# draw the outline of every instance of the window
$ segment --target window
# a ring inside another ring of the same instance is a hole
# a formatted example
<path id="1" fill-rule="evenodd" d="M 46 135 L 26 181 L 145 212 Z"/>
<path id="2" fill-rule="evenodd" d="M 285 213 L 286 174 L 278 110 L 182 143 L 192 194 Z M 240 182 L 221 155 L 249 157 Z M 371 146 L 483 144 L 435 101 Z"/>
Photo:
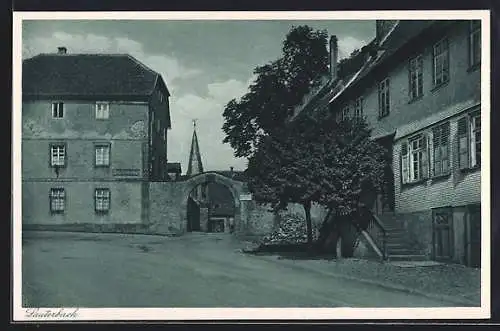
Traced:
<path id="1" fill-rule="evenodd" d="M 110 165 L 110 145 L 108 144 L 97 144 L 99 145 L 95 145 L 95 165 L 98 166 L 102 167 L 106 167 Z"/>
<path id="2" fill-rule="evenodd" d="M 450 173 L 449 152 L 449 146 L 450 126 L 448 122 L 433 129 L 433 175 L 436 176 L 445 175 Z"/>
<path id="3" fill-rule="evenodd" d="M 481 50 L 481 21 L 475 20 L 470 22 L 469 29 L 470 29 L 469 44 L 469 64 L 471 68 L 480 64 Z"/>
<path id="4" fill-rule="evenodd" d="M 409 61 L 409 90 L 410 96 L 409 94 L 410 100 L 415 99 L 423 95 L 423 64 L 422 56 L 420 55 Z"/>
<path id="5" fill-rule="evenodd" d="M 105 213 L 109 211 L 110 207 L 110 193 L 109 189 L 105 188 L 99 188 L 95 190 L 95 211 Z"/>
<path id="6" fill-rule="evenodd" d="M 389 78 L 386 78 L 379 83 L 378 93 L 379 109 L 379 118 L 381 118 L 388 115 L 390 110 L 390 106 L 389 85 Z"/>
<path id="7" fill-rule="evenodd" d="M 458 121 L 458 133 L 459 167 L 461 169 L 465 169 L 480 166 L 481 152 L 481 126 L 480 113 L 477 113 L 470 116 L 460 118 Z"/>
<path id="8" fill-rule="evenodd" d="M 344 120 L 348 119 L 350 116 L 350 108 L 348 104 L 347 104 L 342 108 L 342 112 L 341 119 Z"/>
<path id="9" fill-rule="evenodd" d="M 480 166 L 481 156 L 481 121 L 480 114 L 477 114 L 471 117 L 471 167 Z"/>
<path id="10" fill-rule="evenodd" d="M 52 188 L 50 191 L 50 208 L 51 212 L 56 213 L 60 213 L 64 212 L 65 208 L 65 192 L 64 188 Z"/>
<path id="11" fill-rule="evenodd" d="M 163 128 L 163 139 L 166 143 L 167 139 L 167 129 L 165 128 Z"/>
<path id="12" fill-rule="evenodd" d="M 354 114 L 356 118 L 360 118 L 363 117 L 363 99 L 362 97 L 358 97 L 355 102 L 355 114 Z"/>
<path id="13" fill-rule="evenodd" d="M 401 175 L 403 184 L 419 181 L 428 177 L 428 158 L 427 139 L 426 135 L 420 135 L 402 143 L 401 148 Z"/>
<path id="14" fill-rule="evenodd" d="M 65 146 L 64 144 L 54 144 L 50 146 L 51 150 L 51 156 L 50 154 L 51 160 L 51 166 L 54 167 L 61 167 L 65 166 L 66 153 Z"/>
<path id="15" fill-rule="evenodd" d="M 52 103 L 52 117 L 55 118 L 63 118 L 64 116 L 64 104 L 61 102 L 54 102 L 56 103 Z"/>
<path id="16" fill-rule="evenodd" d="M 444 39 L 436 43 L 433 47 L 433 73 L 434 85 L 436 87 L 445 83 L 449 80 L 449 50 L 448 39 Z"/>
<path id="17" fill-rule="evenodd" d="M 96 105 L 96 114 L 95 112 L 96 119 L 108 119 L 109 117 L 109 103 L 103 102 L 97 102 Z"/>

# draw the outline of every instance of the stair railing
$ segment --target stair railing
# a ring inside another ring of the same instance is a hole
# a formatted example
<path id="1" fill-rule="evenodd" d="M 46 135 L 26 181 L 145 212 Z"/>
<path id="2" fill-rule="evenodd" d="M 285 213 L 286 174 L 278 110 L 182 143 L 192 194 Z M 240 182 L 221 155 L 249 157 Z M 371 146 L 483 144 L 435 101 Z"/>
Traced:
<path id="1" fill-rule="evenodd" d="M 357 220 L 356 225 L 360 233 L 370 245 L 379 256 L 383 260 L 387 260 L 387 232 L 382 222 L 372 211 L 368 209 L 364 209 L 364 215 Z"/>

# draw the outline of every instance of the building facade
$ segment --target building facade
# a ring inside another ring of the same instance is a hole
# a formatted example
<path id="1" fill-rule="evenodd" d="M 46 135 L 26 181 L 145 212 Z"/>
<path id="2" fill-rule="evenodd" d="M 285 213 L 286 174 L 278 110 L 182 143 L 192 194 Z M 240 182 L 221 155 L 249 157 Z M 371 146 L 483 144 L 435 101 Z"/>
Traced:
<path id="1" fill-rule="evenodd" d="M 387 175 L 388 184 L 373 206 L 373 210 L 387 225 L 400 227 L 408 233 L 406 240 L 413 242 L 415 251 L 429 259 L 449 261 L 478 266 L 480 257 L 480 226 L 481 94 L 480 64 L 481 54 L 481 32 L 480 21 L 376 21 L 376 38 L 353 56 L 337 66 L 339 75 L 317 94 L 322 96 L 301 107 L 300 111 L 321 111 L 327 109 L 336 113 L 338 118 L 363 116 L 372 128 L 372 137 L 386 147 L 390 154 Z"/>
<path id="2" fill-rule="evenodd" d="M 60 225 L 111 228 L 122 225 L 143 225 L 148 222 L 149 198 L 149 182 L 167 180 L 167 132 L 170 128 L 169 91 L 161 76 L 129 55 L 68 54 L 66 49 L 62 47 L 54 54 L 41 54 L 23 61 L 22 94 L 22 164 L 23 224 L 26 228 L 39 226 L 43 227 Z"/>

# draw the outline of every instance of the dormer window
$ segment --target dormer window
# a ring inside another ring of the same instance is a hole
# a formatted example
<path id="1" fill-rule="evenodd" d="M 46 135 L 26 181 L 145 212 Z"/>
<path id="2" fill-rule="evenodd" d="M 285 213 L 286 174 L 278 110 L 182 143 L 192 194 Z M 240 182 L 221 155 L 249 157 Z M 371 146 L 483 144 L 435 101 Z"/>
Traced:
<path id="1" fill-rule="evenodd" d="M 63 102 L 56 102 L 52 103 L 52 117 L 55 118 L 63 118 L 64 116 L 64 106 Z"/>
<path id="2" fill-rule="evenodd" d="M 95 113 L 96 119 L 108 119 L 109 117 L 109 103 L 107 102 L 97 102 L 96 104 Z"/>

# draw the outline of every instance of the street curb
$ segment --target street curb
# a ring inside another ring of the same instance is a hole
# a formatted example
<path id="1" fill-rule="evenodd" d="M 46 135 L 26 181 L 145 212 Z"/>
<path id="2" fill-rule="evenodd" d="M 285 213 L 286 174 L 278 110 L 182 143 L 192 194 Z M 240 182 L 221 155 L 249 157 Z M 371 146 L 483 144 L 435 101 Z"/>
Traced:
<path id="1" fill-rule="evenodd" d="M 390 284 L 358 277 L 339 274 L 340 273 L 327 272 L 285 261 L 274 255 L 260 256 L 256 254 L 251 254 L 262 259 L 271 260 L 265 257 L 274 257 L 273 261 L 277 262 L 283 265 L 292 265 L 295 267 L 303 270 L 312 271 L 328 276 L 348 280 L 353 280 L 358 282 L 376 286 L 383 288 L 422 296 L 433 299 L 444 301 L 451 303 L 469 306 L 480 307 L 481 304 L 465 298 L 461 298 L 447 295 L 439 295 L 428 293 L 423 291 L 400 285 Z M 241 251 L 244 253 L 250 253 L 243 250 Z"/>

